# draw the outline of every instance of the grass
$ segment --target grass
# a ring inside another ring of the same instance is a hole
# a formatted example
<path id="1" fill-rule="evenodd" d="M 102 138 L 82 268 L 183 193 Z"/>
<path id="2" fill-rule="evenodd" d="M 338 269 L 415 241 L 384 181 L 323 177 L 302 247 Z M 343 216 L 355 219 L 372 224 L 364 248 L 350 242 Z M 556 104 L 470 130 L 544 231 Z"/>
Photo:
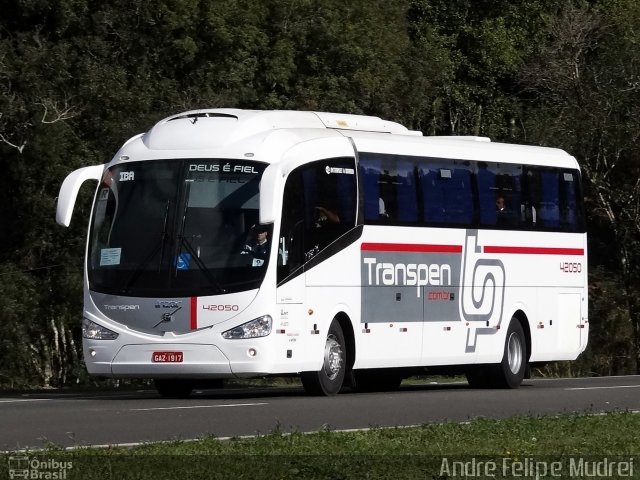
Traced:
<path id="1" fill-rule="evenodd" d="M 525 462 L 522 478 L 558 478 L 532 469 L 537 461 L 543 467 L 557 461 L 564 477 L 593 478 L 592 472 L 572 468 L 580 462 L 599 462 L 600 468 L 611 468 L 611 461 L 627 462 L 634 456 L 633 478 L 640 478 L 640 414 L 620 412 L 603 415 L 579 415 L 534 418 L 524 417 L 501 420 L 478 419 L 465 423 L 450 423 L 408 428 L 392 428 L 353 432 L 322 431 L 310 434 L 273 432 L 260 437 L 223 440 L 208 437 L 197 441 L 181 441 L 143 445 L 135 448 L 84 449 L 67 451 L 53 449 L 31 454 L 39 458 L 73 462 L 73 467 L 65 478 L 180 479 L 206 478 L 261 479 L 281 478 L 286 479 L 311 478 L 343 479 L 378 478 L 511 478 L 516 476 L 512 470 L 502 470 L 504 463 Z M 468 470 L 465 475 L 452 475 L 452 470 L 443 470 L 444 459 L 450 462 L 466 462 L 467 468 L 477 469 L 477 462 L 494 462 L 497 467 L 494 475 L 479 475 L 486 472 Z M 630 478 L 626 475 L 612 476 L 604 469 L 607 478 Z M 8 478 L 2 474 L 4 462 L 0 461 L 0 478 Z"/>

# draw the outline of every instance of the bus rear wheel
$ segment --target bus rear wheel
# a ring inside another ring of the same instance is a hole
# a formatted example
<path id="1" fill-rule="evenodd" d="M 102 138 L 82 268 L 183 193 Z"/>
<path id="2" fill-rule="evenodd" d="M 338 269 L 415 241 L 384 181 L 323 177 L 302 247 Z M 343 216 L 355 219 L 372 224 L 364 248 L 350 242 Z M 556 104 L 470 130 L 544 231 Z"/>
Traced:
<path id="1" fill-rule="evenodd" d="M 469 384 L 472 388 L 491 388 L 514 389 L 519 387 L 524 377 L 527 370 L 527 352 L 526 341 L 524 331 L 520 322 L 517 318 L 512 318 L 506 337 L 502 361 L 497 364 L 487 364 L 470 366 L 466 372 L 466 377 Z"/>
<path id="2" fill-rule="evenodd" d="M 511 389 L 518 388 L 524 378 L 527 367 L 527 351 L 525 335 L 522 326 L 517 318 L 512 318 L 507 332 L 502 362 L 495 366 L 495 373 L 493 380 L 495 388 L 506 388 Z"/>
<path id="3" fill-rule="evenodd" d="M 160 395 L 165 398 L 187 398 L 191 393 L 193 389 L 193 385 L 192 381 L 183 379 L 166 379 L 156 378 L 154 381 L 154 386 Z"/>
<path id="4" fill-rule="evenodd" d="M 341 327 L 335 319 L 330 326 L 326 339 L 323 356 L 323 364 L 321 369 L 316 372 L 301 372 L 301 380 L 306 393 L 312 395 L 323 395 L 327 396 L 336 395 L 342 387 L 344 381 L 346 368 L 346 346 L 343 332 Z"/>

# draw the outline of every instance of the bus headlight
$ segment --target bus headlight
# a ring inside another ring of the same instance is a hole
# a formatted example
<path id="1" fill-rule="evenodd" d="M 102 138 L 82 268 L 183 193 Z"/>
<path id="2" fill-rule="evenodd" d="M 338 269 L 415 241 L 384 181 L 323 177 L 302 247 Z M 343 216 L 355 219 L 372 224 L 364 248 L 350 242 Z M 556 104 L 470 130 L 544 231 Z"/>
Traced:
<path id="1" fill-rule="evenodd" d="M 85 318 L 83 318 L 82 329 L 82 334 L 83 338 L 97 340 L 113 340 L 118 337 L 118 333 L 112 331 Z"/>
<path id="2" fill-rule="evenodd" d="M 228 339 L 245 339 L 263 337 L 267 336 L 271 333 L 272 325 L 272 319 L 268 314 L 235 327 L 222 333 L 223 338 Z"/>

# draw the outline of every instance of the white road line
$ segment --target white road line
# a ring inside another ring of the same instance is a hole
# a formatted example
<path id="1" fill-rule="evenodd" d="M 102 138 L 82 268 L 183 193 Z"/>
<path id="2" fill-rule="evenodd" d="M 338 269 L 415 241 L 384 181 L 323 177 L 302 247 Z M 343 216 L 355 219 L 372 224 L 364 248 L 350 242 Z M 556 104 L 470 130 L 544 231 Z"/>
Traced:
<path id="1" fill-rule="evenodd" d="M 44 398 L 42 399 L 4 399 L 0 400 L 0 403 L 14 403 L 31 402 L 48 401 L 53 400 L 48 398 Z"/>
<path id="2" fill-rule="evenodd" d="M 617 386 L 605 386 L 583 387 L 579 387 L 565 388 L 565 390 L 585 390 L 606 389 L 611 389 L 632 388 L 640 388 L 640 385 L 621 385 Z"/>
<path id="3" fill-rule="evenodd" d="M 70 446 L 66 447 L 62 447 L 62 450 L 69 451 L 99 449 L 111 449 L 115 447 L 129 448 L 141 446 L 157 445 L 171 443 L 188 443 L 202 441 L 204 438 L 195 438 L 185 439 L 181 438 L 167 440 L 136 442 Z M 415 428 L 425 426 L 423 425 L 415 425 L 384 427 L 368 427 L 358 428 L 329 430 L 333 433 L 348 433 L 367 432 L 373 429 L 378 430 L 393 430 L 403 428 Z M 36 447 L 29 447 L 26 449 L 0 451 L 0 454 L 31 453 L 45 451 L 51 447 L 40 448 Z M 262 437 L 266 434 L 254 434 L 252 435 L 246 435 L 222 437 L 215 437 L 215 440 L 222 441 L 226 441 L 238 439 L 249 439 Z M 308 431 L 296 432 L 296 434 L 311 435 L 324 431 L 320 429 Z M 612 412 L 599 412 L 597 413 L 588 414 L 585 416 L 604 416 Z M 469 424 L 480 417 L 475 419 L 456 422 L 461 425 Z M 633 414 L 640 414 L 640 410 L 633 410 L 626 412 Z M 291 435 L 291 432 L 280 432 L 280 435 L 285 436 Z M 567 415 L 555 415 L 548 418 L 560 418 Z M 441 425 L 441 422 L 436 422 L 431 425 Z M 453 422 L 444 422 L 448 424 Z"/>
<path id="4" fill-rule="evenodd" d="M 130 411 L 146 411 L 165 410 L 188 409 L 211 408 L 237 407 L 250 406 L 256 406 L 269 405 L 265 402 L 260 403 L 231 404 L 204 405 L 185 406 L 167 407 L 144 408 L 132 409 Z"/>
<path id="5" fill-rule="evenodd" d="M 560 380 L 562 381 L 566 380 L 575 381 L 601 380 L 619 378 L 627 378 L 627 379 L 640 377 L 640 375 L 611 375 L 613 376 L 593 377 L 544 377 L 538 377 L 530 379 L 532 381 L 556 381 Z"/>

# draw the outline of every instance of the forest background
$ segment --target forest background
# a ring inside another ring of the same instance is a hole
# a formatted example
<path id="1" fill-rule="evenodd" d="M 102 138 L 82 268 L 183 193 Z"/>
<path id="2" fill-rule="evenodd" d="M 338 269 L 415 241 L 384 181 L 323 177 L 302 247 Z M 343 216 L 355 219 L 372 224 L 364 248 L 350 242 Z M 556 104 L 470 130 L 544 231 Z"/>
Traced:
<path id="1" fill-rule="evenodd" d="M 55 203 L 61 182 L 74 168 L 107 162 L 126 139 L 149 128 L 160 119 L 183 110 L 206 107 L 316 110 L 382 116 L 428 135 L 483 135 L 493 140 L 563 148 L 578 158 L 583 174 L 589 235 L 590 301 L 590 345 L 577 362 L 554 365 L 536 373 L 546 375 L 605 375 L 640 373 L 640 3 L 635 0 L 278 0 L 0 0 L 0 372 L 0 388 L 58 387 L 90 384 L 81 357 L 82 276 L 84 245 L 93 187 L 84 186 L 69 230 L 55 224 Z"/>

